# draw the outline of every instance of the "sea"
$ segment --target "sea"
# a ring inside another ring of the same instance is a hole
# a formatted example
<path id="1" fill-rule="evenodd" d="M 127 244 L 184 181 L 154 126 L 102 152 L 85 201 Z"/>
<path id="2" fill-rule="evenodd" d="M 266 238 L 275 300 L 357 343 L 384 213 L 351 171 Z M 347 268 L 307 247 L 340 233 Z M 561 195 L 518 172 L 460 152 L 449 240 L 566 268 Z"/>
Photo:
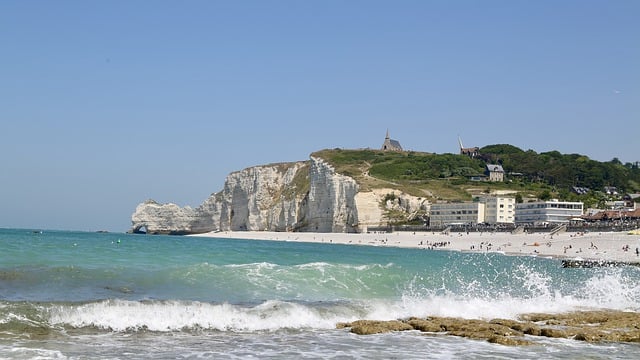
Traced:
<path id="1" fill-rule="evenodd" d="M 539 339 L 531 346 L 507 346 L 452 336 L 409 331 L 372 335 L 355 335 L 335 324 L 362 319 L 392 320 L 411 317 L 446 316 L 479 319 L 507 318 L 516 319 L 519 314 L 533 312 L 563 312 L 588 309 L 611 309 L 640 311 L 640 269 L 636 267 L 565 269 L 557 259 L 511 256 L 494 253 L 478 253 L 371 246 L 250 240 L 249 232 L 246 240 L 193 237 L 14 229 L 0 229 L 0 358 L 5 359 L 548 359 L 639 359 L 640 345 L 625 343 L 589 343 L 568 339 Z"/>

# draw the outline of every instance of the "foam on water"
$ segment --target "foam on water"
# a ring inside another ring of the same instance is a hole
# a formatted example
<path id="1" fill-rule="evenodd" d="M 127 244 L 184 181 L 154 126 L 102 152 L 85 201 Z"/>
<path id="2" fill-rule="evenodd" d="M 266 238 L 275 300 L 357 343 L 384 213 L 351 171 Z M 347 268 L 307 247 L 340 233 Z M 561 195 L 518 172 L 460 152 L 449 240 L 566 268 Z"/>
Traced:
<path id="1" fill-rule="evenodd" d="M 481 294 L 442 292 L 442 289 L 408 289 L 398 300 L 382 299 L 311 303 L 274 300 L 265 301 L 253 306 L 224 303 L 219 304 L 194 301 L 140 301 L 108 300 L 82 304 L 53 305 L 48 311 L 51 324 L 78 327 L 93 327 L 116 331 L 124 331 L 144 329 L 154 331 L 172 331 L 201 329 L 225 331 L 270 331 L 282 329 L 333 329 L 336 323 L 361 319 L 389 320 L 414 316 L 420 317 L 435 316 L 490 319 L 495 318 L 517 318 L 520 314 L 538 312 L 553 313 L 584 309 L 596 309 L 639 310 L 640 286 L 621 270 L 616 270 L 595 274 L 587 280 L 584 286 L 565 293 L 560 290 L 551 288 L 550 279 L 539 273 L 521 270 L 528 296 L 517 297 L 505 292 L 497 296 Z"/>
<path id="2" fill-rule="evenodd" d="M 208 330 L 233 331 L 262 331 L 267 330 L 317 328 L 324 329 L 332 328 L 349 312 L 348 307 L 337 305 L 328 308 L 273 300 L 251 307 L 223 303 L 217 304 L 183 301 L 143 301 L 109 300 L 79 305 L 54 305 L 49 310 L 51 325 L 69 325 L 77 328 L 90 327 L 115 331 L 149 330 L 153 331 Z"/>
<path id="3" fill-rule="evenodd" d="M 636 311 L 640 309 L 640 283 L 637 278 L 630 274 L 626 274 L 620 269 L 612 269 L 608 272 L 597 274 L 590 278 L 586 283 L 584 288 L 584 292 L 590 294 L 589 299 L 599 307 L 603 307 L 619 309 L 627 309 Z"/>
<path id="4" fill-rule="evenodd" d="M 10 358 L 15 359 L 43 360 L 60 359 L 68 359 L 61 351 L 57 350 L 37 349 L 33 349 L 25 347 L 12 347 L 11 349 L 7 349 L 6 353 Z"/>

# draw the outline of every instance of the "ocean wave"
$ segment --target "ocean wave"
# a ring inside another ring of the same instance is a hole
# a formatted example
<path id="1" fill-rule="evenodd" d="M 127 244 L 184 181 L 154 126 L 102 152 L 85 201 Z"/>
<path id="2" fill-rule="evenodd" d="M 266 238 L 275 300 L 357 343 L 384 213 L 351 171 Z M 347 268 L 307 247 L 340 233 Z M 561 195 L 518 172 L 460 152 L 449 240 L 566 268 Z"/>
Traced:
<path id="1" fill-rule="evenodd" d="M 337 323 L 365 319 L 385 320 L 434 316 L 486 319 L 500 318 L 515 319 L 523 313 L 557 313 L 588 309 L 608 309 L 632 311 L 640 311 L 640 286 L 636 280 L 637 272 L 623 269 L 610 269 L 591 273 L 582 281 L 577 281 L 572 288 L 559 288 L 553 280 L 545 274 L 526 267 L 515 268 L 512 278 L 521 279 L 525 291 L 519 296 L 510 291 L 498 293 L 473 290 L 466 292 L 456 292 L 443 288 L 424 288 L 422 280 L 416 277 L 406 285 L 399 298 L 343 299 L 328 301 L 290 300 L 272 299 L 249 304 L 224 302 L 208 302 L 185 300 L 135 300 L 113 299 L 86 302 L 46 303 L 14 302 L 0 301 L 0 333 L 26 334 L 30 333 L 41 334 L 62 329 L 89 329 L 120 332 L 139 331 L 169 332 L 176 331 L 215 331 L 238 332 L 273 331 L 288 329 L 332 329 Z"/>
<path id="2" fill-rule="evenodd" d="M 220 304 L 186 301 L 141 301 L 108 300 L 80 305 L 53 305 L 48 311 L 50 324 L 69 326 L 76 328 L 92 327 L 112 331 L 194 331 L 209 330 L 242 332 L 251 331 L 265 331 L 285 329 L 318 328 L 322 329 L 331 328 L 347 313 L 352 312 L 349 306 L 342 305 L 324 306 L 311 306 L 297 303 L 272 300 L 250 307 L 225 303 Z"/>
<path id="3" fill-rule="evenodd" d="M 386 320 L 413 317 L 440 316 L 487 319 L 496 318 L 515 318 L 522 313 L 541 312 L 564 312 L 583 309 L 606 309 L 640 311 L 640 269 L 632 267 L 586 269 L 562 269 L 557 261 L 497 255 L 461 254 L 450 253 L 447 258 L 439 257 L 412 267 L 381 261 L 364 264 L 344 264 L 319 261 L 297 264 L 278 264 L 267 262 L 225 265 L 210 264 L 206 262 L 145 272 L 121 272 L 113 276 L 106 270 L 76 268 L 55 272 L 45 281 L 36 280 L 37 274 L 46 272 L 46 268 L 19 269 L 0 280 L 0 289 L 5 297 L 0 300 L 0 334 L 44 333 L 61 329 L 93 329 L 100 331 L 270 331 L 285 329 L 332 329 L 336 323 L 365 319 Z M 54 300 L 39 299 L 29 302 L 7 298 L 8 291 L 19 286 L 23 289 L 20 295 L 30 294 L 28 290 L 40 285 L 42 293 L 65 290 L 65 297 L 55 294 Z M 84 287 L 92 298 L 74 297 Z M 101 276 L 65 276 L 77 272 Z"/>
<path id="4" fill-rule="evenodd" d="M 609 309 L 627 311 L 640 311 L 640 284 L 636 281 L 640 271 L 635 268 L 605 268 L 574 272 L 563 272 L 561 276 L 543 269 L 521 263 L 512 267 L 507 271 L 479 269 L 473 277 L 458 276 L 443 282 L 441 286 L 427 287 L 423 279 L 415 279 L 408 283 L 402 295 L 402 301 L 387 309 L 383 309 L 382 314 L 393 313 L 392 317 L 399 318 L 411 316 L 440 316 L 485 319 L 500 318 L 515 319 L 520 315 L 526 313 L 557 313 L 589 309 Z"/>

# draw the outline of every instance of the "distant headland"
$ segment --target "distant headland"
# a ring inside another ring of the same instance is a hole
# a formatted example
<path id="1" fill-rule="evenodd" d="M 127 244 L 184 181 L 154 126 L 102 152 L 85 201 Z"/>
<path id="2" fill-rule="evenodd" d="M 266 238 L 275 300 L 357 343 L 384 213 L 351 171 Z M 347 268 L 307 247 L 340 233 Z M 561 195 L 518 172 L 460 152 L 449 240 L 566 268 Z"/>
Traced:
<path id="1" fill-rule="evenodd" d="M 491 228 L 511 231 L 520 228 L 552 229 L 558 226 L 636 226 L 640 218 L 640 163 L 621 163 L 617 158 L 601 163 L 581 154 L 562 154 L 556 151 L 539 153 L 506 144 L 498 144 L 481 147 L 464 147 L 459 137 L 459 153 L 438 154 L 405 150 L 398 140 L 391 139 L 388 129 L 381 146 L 376 149 L 328 149 L 311 153 L 309 160 L 256 166 L 228 174 L 222 190 L 213 194 L 196 208 L 178 206 L 172 203 L 162 204 L 149 200 L 139 204 L 132 215 L 131 232 L 144 232 L 154 234 L 194 234 L 214 231 L 361 232 L 395 229 L 441 230 L 451 227 L 463 227 L 468 230 Z M 545 215 L 536 218 L 518 216 L 519 209 L 538 205 Z"/>

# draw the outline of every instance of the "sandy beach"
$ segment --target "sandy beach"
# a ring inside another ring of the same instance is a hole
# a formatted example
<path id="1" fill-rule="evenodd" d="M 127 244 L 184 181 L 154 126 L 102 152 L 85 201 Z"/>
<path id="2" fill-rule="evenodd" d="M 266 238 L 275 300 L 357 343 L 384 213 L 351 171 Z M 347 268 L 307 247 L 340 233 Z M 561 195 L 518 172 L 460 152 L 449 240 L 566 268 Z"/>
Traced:
<path id="1" fill-rule="evenodd" d="M 547 233 L 515 234 L 500 232 L 469 233 L 457 232 L 446 234 L 435 232 L 407 232 L 348 234 L 344 233 L 270 232 L 234 232 L 228 231 L 205 233 L 191 236 L 222 238 L 326 243 L 356 245 L 400 247 L 407 248 L 483 252 L 498 252 L 510 255 L 519 255 L 622 262 L 640 262 L 640 257 L 635 249 L 640 250 L 640 235 L 632 235 L 626 232 L 566 232 L 551 236 Z"/>

